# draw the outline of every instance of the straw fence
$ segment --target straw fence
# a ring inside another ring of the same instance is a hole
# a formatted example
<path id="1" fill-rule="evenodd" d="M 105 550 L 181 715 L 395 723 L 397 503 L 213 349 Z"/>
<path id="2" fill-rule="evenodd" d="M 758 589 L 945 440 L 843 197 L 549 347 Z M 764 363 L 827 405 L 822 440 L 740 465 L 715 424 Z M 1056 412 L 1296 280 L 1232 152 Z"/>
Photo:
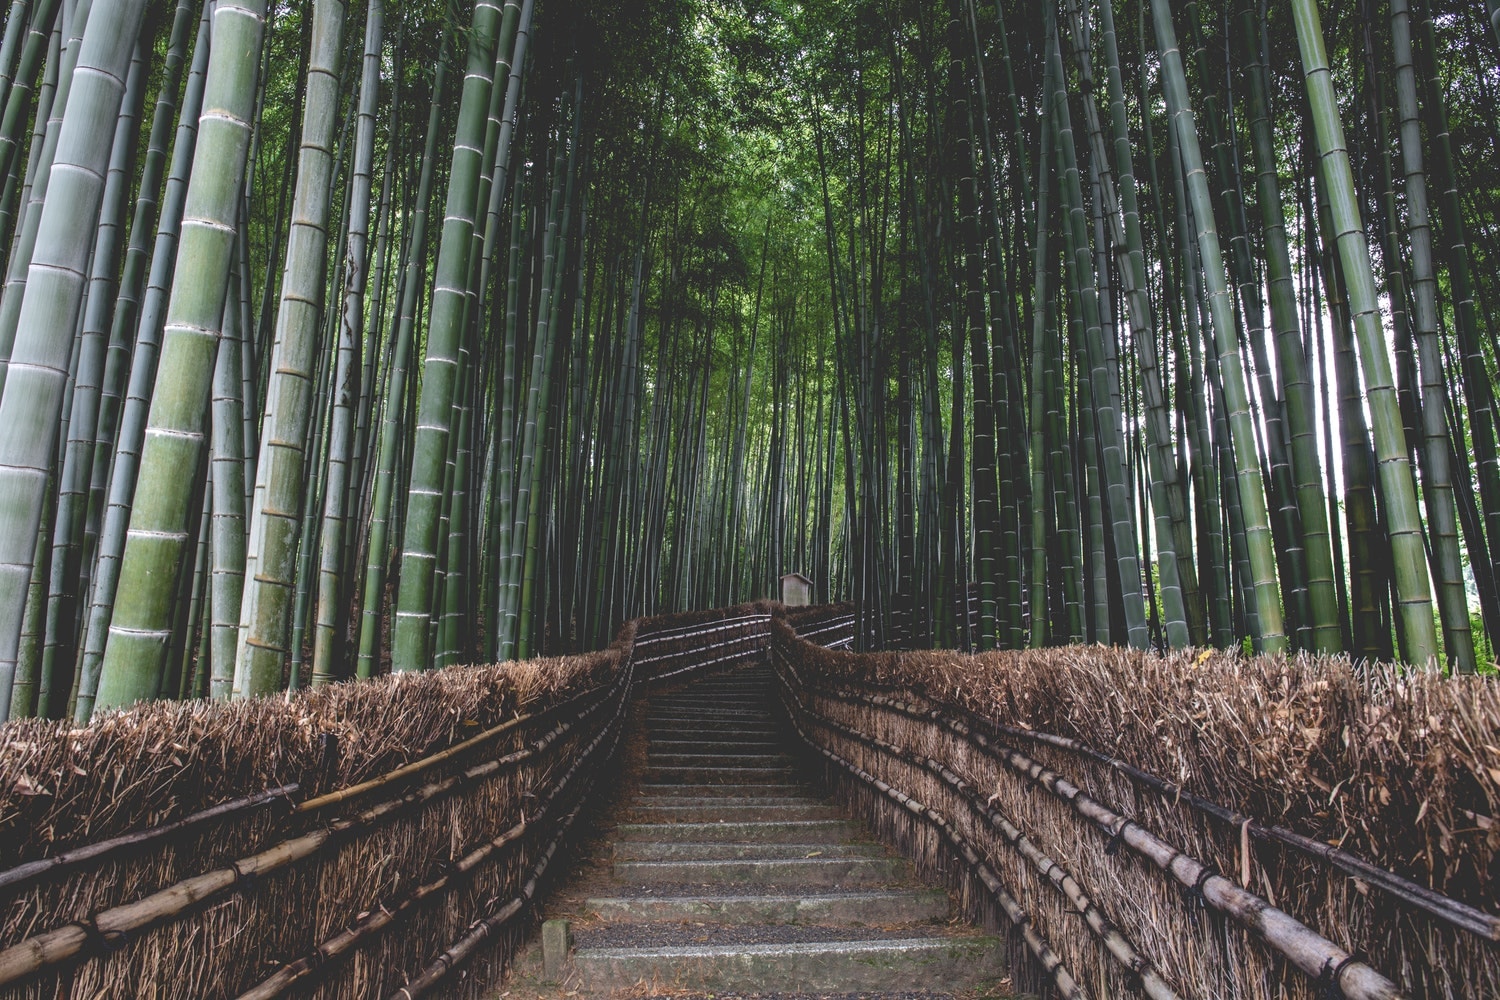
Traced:
<path id="1" fill-rule="evenodd" d="M 923 866 L 958 888 L 971 915 L 1009 932 L 1021 986 L 1069 997 L 1500 997 L 1500 919 L 1495 918 L 1500 762 L 1500 697 L 1490 680 L 1353 668 L 1345 659 L 1267 658 L 1187 652 L 1164 656 L 1093 647 L 968 656 L 945 653 L 856 654 L 821 648 L 853 638 L 850 609 L 814 609 L 773 623 L 772 656 L 790 722 L 840 796 Z"/>
<path id="2" fill-rule="evenodd" d="M 442 987 L 446 995 L 473 995 L 527 933 L 534 899 L 601 777 L 611 768 L 632 697 L 649 682 L 764 657 L 769 605 L 629 622 L 609 649 L 590 655 L 396 676 L 243 703 L 156 703 L 108 716 L 83 729 L 33 721 L 0 726 L 0 998 L 169 997 L 418 997 Z"/>

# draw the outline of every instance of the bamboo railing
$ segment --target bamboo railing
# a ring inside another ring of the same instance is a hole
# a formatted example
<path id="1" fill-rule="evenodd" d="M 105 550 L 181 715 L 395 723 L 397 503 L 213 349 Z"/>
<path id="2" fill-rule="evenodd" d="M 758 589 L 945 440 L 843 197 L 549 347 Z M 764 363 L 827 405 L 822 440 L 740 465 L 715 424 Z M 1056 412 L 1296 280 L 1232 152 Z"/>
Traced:
<path id="1" fill-rule="evenodd" d="M 175 996 L 268 998 L 288 995 L 417 997 L 451 984 L 452 972 L 477 962 L 490 966 L 453 987 L 462 994 L 503 965 L 529 925 L 533 902 L 568 846 L 570 832 L 596 799 L 595 790 L 615 761 L 632 700 L 649 684 L 764 657 L 769 635 L 769 606 L 637 620 L 623 627 L 615 644 L 576 670 L 576 688 L 559 690 L 550 700 L 376 775 L 336 787 L 303 789 L 295 783 L 256 791 L 145 828 L 27 860 L 0 873 L 0 901 L 9 931 L 0 941 L 0 997 L 166 994 Z M 92 901 L 70 910 L 56 901 L 79 896 Z M 337 755 L 336 741 L 328 740 L 323 752 Z"/>
<path id="2" fill-rule="evenodd" d="M 1196 996 L 1388 998 L 1486 996 L 1500 966 L 1493 916 L 1342 851 L 1277 826 L 1262 823 L 1073 740 L 981 718 L 927 691 L 919 695 L 900 686 L 901 654 L 885 655 L 879 670 L 863 668 L 864 657 L 829 650 L 853 639 L 854 620 L 848 613 L 810 611 L 774 623 L 771 657 L 788 722 L 839 795 L 926 869 L 953 878 L 973 916 L 1010 928 L 1028 961 L 1020 984 L 1069 996 Z M 1306 885 L 1344 882 L 1353 876 L 1366 910 L 1305 904 Z M 1044 762 L 1022 747 L 1054 750 Z M 1078 762 L 1080 774 L 1066 774 L 1068 760 Z M 1254 855 L 1252 841 L 1276 855 Z M 1203 832 L 1211 822 L 1221 836 Z M 1263 894 L 1249 888 L 1259 878 Z"/>

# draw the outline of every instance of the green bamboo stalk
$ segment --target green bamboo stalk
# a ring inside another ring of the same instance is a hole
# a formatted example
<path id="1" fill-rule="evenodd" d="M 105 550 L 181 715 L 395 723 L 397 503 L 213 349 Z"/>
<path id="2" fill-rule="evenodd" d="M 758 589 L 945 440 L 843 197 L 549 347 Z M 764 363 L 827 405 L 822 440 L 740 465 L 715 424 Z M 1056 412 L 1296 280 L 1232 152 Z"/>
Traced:
<path id="1" fill-rule="evenodd" d="M 78 349 L 68 437 L 58 487 L 42 670 L 47 688 L 64 699 L 74 686 L 77 615 L 84 524 L 95 449 L 94 443 L 111 308 L 115 300 L 115 285 L 141 105 L 144 98 L 149 40 L 142 38 L 133 58 L 116 130 L 100 213 Z M 60 702 L 42 707 L 48 717 L 61 717 L 67 706 Z"/>
<path id="2" fill-rule="evenodd" d="M 364 336 L 365 293 L 367 277 L 364 266 L 369 223 L 381 54 L 383 45 L 383 0 L 370 0 L 367 12 L 363 69 L 359 95 L 358 123 L 346 240 L 343 315 L 337 343 L 337 365 L 334 377 L 335 407 L 331 429 L 323 519 L 311 684 L 319 687 L 338 677 L 334 660 L 343 590 L 341 575 L 344 557 L 347 492 L 357 375 L 356 352 Z"/>
<path id="3" fill-rule="evenodd" d="M 464 321 L 472 237 L 487 110 L 495 63 L 494 51 L 501 24 L 501 7 L 493 0 L 476 0 L 471 28 L 468 61 L 450 167 L 447 203 L 438 256 L 410 479 L 410 498 L 401 563 L 401 580 L 393 641 L 393 670 L 424 670 L 430 662 L 429 624 L 433 611 L 434 585 L 449 436 L 458 381 L 459 347 Z"/>
<path id="4" fill-rule="evenodd" d="M 46 508 L 35 539 L 34 572 L 28 590 L 27 602 L 23 618 L 21 642 L 8 717 L 12 719 L 35 717 L 38 713 L 39 703 L 50 699 L 43 698 L 40 691 L 41 647 L 45 602 L 44 576 L 51 554 L 51 513 L 53 494 L 49 489 Z"/>
<path id="5" fill-rule="evenodd" d="M 569 225 L 575 187 L 580 118 L 577 112 L 575 95 L 572 142 L 559 141 L 553 169 L 554 180 L 547 232 L 543 245 L 543 279 L 537 305 L 536 353 L 532 371 L 532 382 L 523 449 L 517 507 L 524 505 L 525 521 L 516 525 L 517 550 L 521 553 L 521 577 L 518 604 L 517 657 L 526 660 L 533 652 L 532 622 L 536 612 L 536 581 L 539 543 L 542 533 L 542 477 L 557 358 L 560 339 L 557 302 L 568 255 Z"/>
<path id="6" fill-rule="evenodd" d="M 1412 44 L 1410 12 L 1406 0 L 1389 0 L 1400 127 L 1400 144 L 1408 218 L 1416 337 L 1421 379 L 1421 463 L 1423 494 L 1428 516 L 1428 532 L 1445 648 L 1451 666 L 1459 672 L 1472 673 L 1477 668 L 1460 552 L 1446 415 L 1447 388 L 1439 339 L 1438 283 L 1433 255 L 1433 234 L 1422 148 Z"/>
<path id="7" fill-rule="evenodd" d="M 1032 549 L 1029 599 L 1031 614 L 1030 646 L 1037 649 L 1047 645 L 1051 637 L 1048 613 L 1047 571 L 1050 534 L 1045 498 L 1048 477 L 1047 442 L 1049 434 L 1057 441 L 1054 415 L 1048 413 L 1048 372 L 1051 350 L 1048 344 L 1050 308 L 1047 254 L 1052 130 L 1044 127 L 1041 131 L 1036 190 L 1034 259 L 1033 324 L 1031 333 L 1030 454 L 1032 502 L 1030 543 Z M 1043 117 L 1050 120 L 1053 86 L 1050 76 L 1043 88 Z"/>
<path id="8" fill-rule="evenodd" d="M 5 30 L 3 38 L 0 42 L 0 109 L 8 103 L 10 90 L 15 81 L 16 60 L 20 53 L 22 39 L 28 25 L 29 0 L 13 0 L 8 14 L 5 20 Z"/>
<path id="9" fill-rule="evenodd" d="M 212 548 L 209 642 L 209 695 L 219 701 L 232 695 L 239 634 L 239 615 L 243 596 L 245 544 L 246 467 L 243 454 L 244 382 L 241 372 L 244 304 L 238 281 L 231 280 L 224 306 L 222 330 L 213 373 L 211 459 L 212 502 L 210 528 Z M 236 251 L 236 271 L 240 266 Z"/>
<path id="10" fill-rule="evenodd" d="M 255 569 L 247 576 L 241 611 L 241 651 L 235 679 L 235 696 L 252 697 L 280 690 L 286 658 L 291 651 L 288 635 L 301 541 L 309 426 L 314 410 L 320 322 L 325 295 L 334 147 L 340 99 L 340 69 L 345 11 L 344 0 L 317 0 L 314 4 L 302 131 L 280 301 L 262 429 L 256 495 L 247 554 Z"/>
<path id="11" fill-rule="evenodd" d="M 167 310 L 157 382 L 147 426 L 127 539 L 121 561 L 117 604 L 110 624 L 96 708 L 114 708 L 153 695 L 160 678 L 182 553 L 187 542 L 185 500 L 190 488 L 180 470 L 195 467 L 200 456 L 213 366 L 239 216 L 265 15 L 264 0 L 218 0 L 213 15 L 213 37 L 205 82 L 204 107 L 186 199 L 177 266 Z"/>
<path id="12" fill-rule="evenodd" d="M 1404 642 L 1402 652 L 1407 662 L 1425 666 L 1438 655 L 1420 513 L 1382 327 L 1372 267 L 1326 53 L 1316 0 L 1293 0 L 1293 11 L 1314 129 L 1358 342 L 1367 405 L 1372 417 L 1375 447 L 1393 561 L 1393 573 Z"/>
<path id="13" fill-rule="evenodd" d="M 59 24 L 63 42 L 55 91 L 39 150 L 35 139 L 26 179 L 26 194 L 17 235 L 7 265 L 4 289 L 0 296 L 0 393 L 4 390 L 10 361 L 14 351 L 31 265 L 33 260 L 69 98 L 74 82 L 74 72 L 79 60 L 92 0 L 79 0 L 70 17 L 66 6 Z"/>
<path id="14" fill-rule="evenodd" d="M 1133 506 L 1129 498 L 1120 412 L 1114 400 L 1118 394 L 1118 371 L 1111 369 L 1102 321 L 1096 273 L 1091 257 L 1077 155 L 1061 67 L 1060 42 L 1049 43 L 1048 59 L 1058 61 L 1052 73 L 1058 90 L 1053 102 L 1052 122 L 1060 160 L 1064 229 L 1077 280 L 1086 356 L 1101 488 L 1104 492 L 1102 509 L 1115 549 L 1115 576 L 1123 606 L 1128 641 L 1134 648 L 1145 648 L 1149 644 L 1137 548 Z"/>
<path id="15" fill-rule="evenodd" d="M 0 398 L 0 541 L 0 715 L 8 715 L 17 649 L 34 555 L 35 536 L 42 517 L 74 338 L 58 332 L 76 330 L 83 302 L 91 240 L 83 236 L 96 229 L 114 135 L 112 128 L 101 135 L 95 123 L 117 119 L 145 5 L 144 0 L 122 0 L 99 11 L 86 29 L 67 110 L 59 132 L 50 196 L 42 210 L 4 396 Z"/>
<path id="16" fill-rule="evenodd" d="M 157 225 L 146 290 L 137 323 L 122 333 L 122 339 L 134 336 L 134 351 L 111 469 L 94 575 L 94 591 L 90 601 L 74 720 L 86 724 L 93 709 L 119 581 L 120 564 L 125 545 L 157 367 L 162 329 L 176 260 L 191 166 L 194 158 L 210 48 L 211 9 L 204 6 L 172 154 L 172 161 Z"/>
<path id="17" fill-rule="evenodd" d="M 1186 179 L 1199 248 L 1231 436 L 1240 506 L 1245 526 L 1245 542 L 1251 571 L 1260 642 L 1265 651 L 1276 652 L 1286 648 L 1275 555 L 1246 383 L 1237 344 L 1236 327 L 1220 242 L 1214 220 L 1211 196 L 1168 0 L 1153 0 L 1151 8 L 1169 115 L 1186 169 Z"/>
<path id="18" fill-rule="evenodd" d="M 1342 649 L 1342 633 L 1330 543 L 1329 526 L 1315 426 L 1315 406 L 1296 305 L 1294 282 L 1269 109 L 1269 71 L 1255 15 L 1246 7 L 1240 25 L 1249 81 L 1249 116 L 1264 244 L 1271 318 L 1291 446 L 1291 458 L 1307 571 L 1313 645 L 1318 652 L 1333 653 Z"/>
<path id="19" fill-rule="evenodd" d="M 1146 278 L 1144 246 L 1136 192 L 1132 147 L 1128 131 L 1112 4 L 1107 0 L 1099 4 L 1114 159 L 1120 176 L 1117 189 L 1094 97 L 1094 77 L 1078 0 L 1068 0 L 1072 21 L 1094 163 L 1100 164 L 1104 214 L 1108 218 L 1128 308 L 1127 313 L 1139 359 L 1141 389 L 1146 407 L 1147 455 L 1150 472 L 1150 495 L 1156 518 L 1160 581 L 1167 645 L 1179 649 L 1191 643 L 1187 608 L 1198 601 L 1196 575 L 1191 558 L 1186 494 L 1177 476 L 1168 414 L 1154 338 L 1155 323 Z"/>
<path id="20" fill-rule="evenodd" d="M 397 319 L 386 404 L 380 432 L 365 573 L 356 672 L 361 679 L 374 675 L 379 650 L 385 601 L 386 568 L 391 558 L 391 528 L 396 519 L 394 506 L 397 463 L 403 450 L 402 422 L 408 390 L 407 381 L 416 320 L 426 271 L 425 262 L 426 237 L 436 160 L 437 139 L 448 67 L 452 22 L 445 24 L 441 53 L 434 75 L 433 88 L 415 203 L 412 210 L 411 229 L 399 315 Z"/>
<path id="21" fill-rule="evenodd" d="M 6 94 L 3 117 L 0 117 L 0 177 L 9 176 L 13 170 L 27 124 L 26 120 L 31 111 L 30 103 L 34 84 L 44 63 L 57 14 L 60 8 L 60 0 L 38 0 L 31 16 L 17 69 Z"/>

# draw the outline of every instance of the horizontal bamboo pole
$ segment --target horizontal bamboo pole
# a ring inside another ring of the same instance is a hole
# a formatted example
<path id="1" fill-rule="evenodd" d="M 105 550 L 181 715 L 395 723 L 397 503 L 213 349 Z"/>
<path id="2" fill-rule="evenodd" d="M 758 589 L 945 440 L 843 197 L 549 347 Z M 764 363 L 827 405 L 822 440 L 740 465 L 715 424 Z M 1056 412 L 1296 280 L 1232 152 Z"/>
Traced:
<path id="1" fill-rule="evenodd" d="M 749 650 L 742 650 L 740 655 L 762 652 L 767 648 L 769 641 L 769 632 L 743 634 L 720 642 L 693 646 L 689 649 L 676 652 L 665 653 L 639 659 L 638 664 L 643 667 L 658 663 L 690 658 L 698 654 L 750 643 L 754 646 Z M 699 669 L 709 666 L 713 661 L 695 661 L 683 669 Z"/>
<path id="2" fill-rule="evenodd" d="M 559 781 L 555 783 L 535 815 L 516 824 L 501 834 L 482 844 L 457 862 L 440 877 L 411 891 L 398 902 L 377 904 L 354 925 L 321 943 L 304 957 L 284 966 L 270 977 L 240 996 L 237 1000 L 267 1000 L 281 995 L 324 969 L 333 962 L 368 943 L 389 929 L 427 900 L 441 894 L 458 881 L 496 858 L 500 852 L 534 829 L 543 828 L 556 799 L 568 787 L 601 742 L 605 733 L 619 724 L 619 710 L 595 737 L 590 746 L 575 758 L 573 764 Z"/>
<path id="3" fill-rule="evenodd" d="M 439 752 L 397 768 L 380 776 L 321 795 L 298 804 L 293 811 L 298 815 L 306 815 L 339 804 L 344 804 L 418 776 L 468 754 L 519 728 L 550 719 L 592 696 L 603 695 L 611 685 L 599 685 L 572 697 L 542 712 L 518 716 Z"/>
<path id="4" fill-rule="evenodd" d="M 1109 954 L 1129 973 L 1139 978 L 1142 991 L 1153 1000 L 1180 1000 L 1178 995 L 1162 977 L 1155 967 L 1101 910 L 1069 871 L 1047 855 L 1002 813 L 987 803 L 977 791 L 943 762 L 894 745 L 875 736 L 825 717 L 798 703 L 797 708 L 814 723 L 905 763 L 921 767 L 942 781 L 982 820 L 998 833 L 1006 844 L 1031 864 L 1085 921 L 1091 932 L 1105 947 Z"/>
<path id="5" fill-rule="evenodd" d="M 415 978 L 391 996 L 390 1000 L 415 1000 L 441 984 L 451 972 L 462 966 L 481 946 L 510 921 L 523 912 L 535 896 L 538 886 L 564 838 L 587 801 L 586 793 L 562 821 L 521 891 L 491 916 L 473 926 L 465 935 L 446 949 Z M 608 732 L 615 733 L 610 752 L 611 756 L 618 747 L 625 707 L 629 704 L 634 672 L 632 662 L 630 671 L 631 681 L 619 703 L 614 721 L 602 731 L 588 751 L 581 755 L 575 769 L 589 756 Z"/>
<path id="6" fill-rule="evenodd" d="M 249 879 L 262 877 L 301 861 L 397 815 L 409 807 L 426 804 L 538 755 L 573 727 L 561 722 L 533 745 L 378 804 L 350 818 L 337 820 L 319 829 L 286 840 L 220 868 L 181 881 L 138 900 L 103 910 L 84 920 L 35 935 L 0 952 L 0 987 L 80 956 L 91 943 L 114 947 L 131 935 L 171 919 L 197 905 L 225 893 Z"/>
<path id="7" fill-rule="evenodd" d="M 958 709 L 963 716 L 962 722 L 992 739 L 1019 738 L 1068 751 L 1104 764 L 1151 790 L 1166 802 L 1186 805 L 1226 825 L 1242 830 L 1258 840 L 1280 843 L 1313 860 L 1330 865 L 1367 882 L 1404 903 L 1428 913 L 1456 927 L 1489 940 L 1500 940 L 1500 919 L 1341 850 L 1279 826 L 1264 826 L 1246 815 L 1223 806 L 1124 761 L 1098 751 L 1074 739 L 994 723 Z M 821 689 L 826 696 L 843 697 L 860 702 L 891 707 L 911 717 L 935 720 L 944 719 L 942 711 L 928 705 L 918 705 L 899 698 L 833 689 Z"/>
<path id="8" fill-rule="evenodd" d="M 299 785 L 292 783 L 217 805 L 171 822 L 78 847 L 57 855 L 24 863 L 0 873 L 0 890 L 18 890 L 43 879 L 63 875 L 87 864 L 106 861 L 121 853 L 149 846 L 169 837 L 189 834 L 196 829 L 213 822 L 243 815 L 277 803 L 287 802 L 299 789 Z"/>
<path id="9" fill-rule="evenodd" d="M 1184 888 L 1200 895 L 1208 905 L 1236 920 L 1282 954 L 1309 977 L 1341 989 L 1346 1000 L 1397 1000 L 1404 996 L 1392 981 L 1304 924 L 1155 836 L 1139 824 L 1097 801 L 1067 779 L 1015 750 L 1000 746 L 962 721 L 913 710 L 902 713 L 913 719 L 938 723 L 969 741 L 976 748 L 1053 794 L 1113 841 L 1119 841 L 1177 881 Z M 795 667 L 784 650 L 775 650 L 774 654 L 795 673 Z M 890 698 L 882 706 L 865 697 L 867 703 L 900 711 Z"/>
<path id="10" fill-rule="evenodd" d="M 656 683 L 691 672 L 704 670 L 721 663 L 743 659 L 753 656 L 757 657 L 764 653 L 765 647 L 758 649 L 734 653 L 706 661 L 693 663 L 676 670 L 657 675 L 651 678 L 652 683 Z"/>
<path id="11" fill-rule="evenodd" d="M 1278 825 L 1266 826 L 1237 811 L 1218 804 L 1127 762 L 1099 751 L 1075 739 L 977 720 L 971 714 L 966 721 L 992 730 L 999 736 L 1029 740 L 1077 754 L 1098 762 L 1149 788 L 1164 800 L 1174 803 L 1181 802 L 1229 826 L 1246 829 L 1251 836 L 1262 841 L 1279 843 L 1311 858 L 1322 861 L 1375 886 L 1385 892 L 1454 926 L 1492 941 L 1500 941 L 1500 918 L 1435 891 L 1339 849 Z"/>
<path id="12" fill-rule="evenodd" d="M 976 876 L 981 880 L 1013 926 L 1018 928 L 1028 948 L 1051 979 L 1058 994 L 1071 1000 L 1087 1000 L 1088 995 L 1067 969 L 1061 958 L 1036 929 L 1026 911 L 1004 885 L 994 870 L 944 816 L 881 779 L 865 771 L 828 748 L 821 747 L 804 732 L 796 720 L 792 719 L 793 727 L 804 741 L 830 761 L 881 793 L 917 818 L 940 831 Z"/>

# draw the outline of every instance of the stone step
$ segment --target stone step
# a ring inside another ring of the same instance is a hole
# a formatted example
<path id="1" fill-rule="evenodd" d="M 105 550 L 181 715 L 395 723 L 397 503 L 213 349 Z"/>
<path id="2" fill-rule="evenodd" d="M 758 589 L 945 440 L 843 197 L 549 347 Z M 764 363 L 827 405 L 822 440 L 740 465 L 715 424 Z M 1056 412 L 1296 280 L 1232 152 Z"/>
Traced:
<path id="1" fill-rule="evenodd" d="M 658 694 L 653 697 L 695 697 L 699 698 L 722 694 L 769 694 L 773 689 L 774 683 L 770 677 L 752 678 L 718 681 L 703 681 L 683 686 L 671 691 Z"/>
<path id="2" fill-rule="evenodd" d="M 923 889 L 788 895 L 618 896 L 588 899 L 586 906 L 604 920 L 623 923 L 680 922 L 705 922 L 740 925 L 820 924 L 825 925 L 894 927 L 943 921 L 949 914 L 949 898 L 940 890 Z"/>
<path id="3" fill-rule="evenodd" d="M 706 693 L 696 690 L 674 694 L 656 695 L 650 698 L 650 705 L 729 707 L 749 707 L 764 708 L 771 704 L 770 688 L 757 686 L 753 688 L 727 689 Z"/>
<path id="4" fill-rule="evenodd" d="M 719 769 L 724 768 L 790 768 L 793 762 L 785 753 L 759 754 L 686 754 L 651 751 L 648 755 L 648 765 L 654 767 L 683 768 L 695 767 Z"/>
<path id="5" fill-rule="evenodd" d="M 776 822 L 767 821 L 684 823 L 624 823 L 616 828 L 617 843 L 627 841 L 644 841 L 657 843 L 675 841 L 700 843 L 713 840 L 736 842 L 809 842 L 816 840 L 839 842 L 854 838 L 863 832 L 858 824 L 842 820 L 795 820 Z"/>
<path id="6" fill-rule="evenodd" d="M 617 861 L 791 860 L 823 857 L 830 858 L 885 858 L 885 853 L 879 846 L 868 844 L 842 844 L 834 842 L 745 843 L 723 842 L 670 842 L 627 841 L 615 843 L 614 856 Z"/>
<path id="7" fill-rule="evenodd" d="M 746 796 L 718 797 L 708 800 L 704 796 L 663 794 L 641 797 L 636 801 L 641 808 L 653 808 L 687 806 L 713 806 L 725 808 L 750 807 L 757 805 L 769 806 L 822 805 L 828 804 L 823 800 L 807 794 L 784 796 Z"/>
<path id="8" fill-rule="evenodd" d="M 771 723 L 744 723 L 726 724 L 710 723 L 692 718 L 679 718 L 658 723 L 646 730 L 646 738 L 653 742 L 659 739 L 674 739 L 679 742 L 686 741 L 709 742 L 716 744 L 723 742 L 754 742 L 761 745 L 787 738 L 781 727 Z"/>
<path id="9" fill-rule="evenodd" d="M 774 726 L 777 717 L 764 709 L 729 709 L 679 708 L 652 705 L 646 712 L 646 724 L 650 726 L 662 720 L 692 720 L 700 722 L 750 724 L 750 726 Z"/>
<path id="10" fill-rule="evenodd" d="M 651 737 L 647 746 L 650 752 L 719 754 L 728 753 L 771 753 L 784 752 L 787 747 L 785 741 L 768 739 L 739 741 L 735 740 L 718 740 L 703 738 Z"/>
<path id="11" fill-rule="evenodd" d="M 615 877 L 630 884 L 670 883 L 677 884 L 736 883 L 789 886 L 865 886 L 888 883 L 907 875 L 907 865 L 901 859 L 876 857 L 872 858 L 819 858 L 752 860 L 618 861 L 613 867 Z"/>
<path id="12" fill-rule="evenodd" d="M 707 723 L 696 720 L 681 720 L 677 722 L 660 724 L 652 730 L 653 737 L 667 735 L 681 737 L 690 736 L 695 738 L 704 737 L 714 741 L 752 741 L 763 742 L 776 740 L 784 736 L 780 727 L 768 724 L 754 726 L 738 724 L 732 726 Z"/>
<path id="13" fill-rule="evenodd" d="M 763 784 L 784 783 L 796 773 L 789 766 L 773 767 L 671 767 L 649 766 L 644 776 L 645 781 L 652 783 L 678 783 L 689 784 L 708 783 Z"/>
<path id="14" fill-rule="evenodd" d="M 711 784 L 687 784 L 674 782 L 665 784 L 645 784 L 638 786 L 641 796 L 655 796 L 664 795 L 678 797 L 690 796 L 704 798 L 747 797 L 800 797 L 811 796 L 821 801 L 824 796 L 811 790 L 809 786 L 799 783 Z"/>
<path id="15" fill-rule="evenodd" d="M 701 823 L 722 822 L 727 823 L 760 821 L 775 822 L 814 820 L 831 820 L 840 818 L 836 810 L 827 805 L 723 806 L 705 803 L 698 805 L 646 807 L 636 807 L 631 810 L 631 819 L 644 823 Z"/>
<path id="16" fill-rule="evenodd" d="M 708 990 L 734 989 L 742 992 L 796 990 L 847 993 L 854 990 L 894 991 L 971 988 L 1004 975 L 1005 963 L 999 938 L 977 937 L 922 937 L 866 940 L 714 945 L 686 945 L 628 948 L 580 948 L 573 960 L 583 990 L 596 993 L 646 986 Z"/>
<path id="17" fill-rule="evenodd" d="M 776 723 L 773 717 L 767 713 L 755 712 L 729 712 L 682 709 L 675 709 L 668 711 L 651 711 L 647 717 L 648 727 L 654 731 L 670 724 L 675 728 L 687 723 L 718 727 L 732 726 L 750 728 L 775 727 Z"/>

